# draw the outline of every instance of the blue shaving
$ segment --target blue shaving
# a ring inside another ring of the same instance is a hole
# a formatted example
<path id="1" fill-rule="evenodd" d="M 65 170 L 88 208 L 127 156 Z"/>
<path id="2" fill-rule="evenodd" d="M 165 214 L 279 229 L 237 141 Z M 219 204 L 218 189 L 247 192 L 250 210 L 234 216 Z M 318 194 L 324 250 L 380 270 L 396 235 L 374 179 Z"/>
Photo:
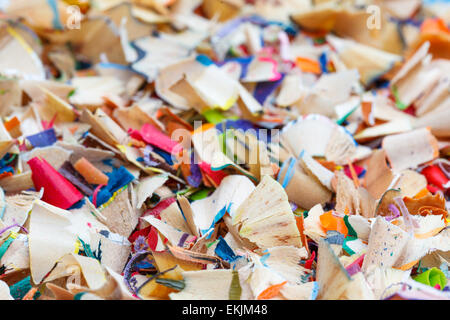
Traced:
<path id="1" fill-rule="evenodd" d="M 229 246 L 225 240 L 220 236 L 217 245 L 215 249 L 215 254 L 225 261 L 230 262 L 232 262 L 238 258 L 238 257 L 234 252 Z"/>
<path id="2" fill-rule="evenodd" d="M 62 24 L 61 24 L 58 7 L 57 2 L 56 0 L 47 0 L 48 4 L 51 8 L 53 13 L 53 20 L 52 22 L 54 29 L 61 30 L 65 29 L 64 28 Z"/>
<path id="3" fill-rule="evenodd" d="M 10 172 L 10 173 L 14 174 L 14 172 L 13 168 L 9 167 L 2 167 L 4 168 L 0 168 L 0 174 L 2 174 L 6 172 Z"/>
<path id="4" fill-rule="evenodd" d="M 84 132 L 81 137 L 82 139 L 86 138 L 89 133 L 89 129 L 88 131 Z"/>
<path id="5" fill-rule="evenodd" d="M 101 68 L 115 69 L 131 71 L 134 72 L 130 67 L 124 65 L 107 62 L 102 62 L 97 64 L 97 66 Z"/>
<path id="6" fill-rule="evenodd" d="M 311 298 L 309 299 L 313 300 L 316 300 L 318 293 L 319 289 L 318 282 L 316 281 L 312 283 L 314 283 L 314 286 L 311 293 Z"/>
<path id="7" fill-rule="evenodd" d="M 295 171 L 294 168 L 294 166 L 297 160 L 296 159 L 291 157 L 288 161 L 290 162 L 289 165 L 289 166 L 284 177 L 282 185 L 283 188 L 286 188 L 293 176 Z M 281 169 L 280 172 L 281 174 Z M 284 167 L 284 164 L 283 165 Z"/>
<path id="8" fill-rule="evenodd" d="M 269 95 L 273 93 L 280 85 L 285 75 L 286 74 L 281 74 L 281 78 L 279 80 L 275 81 L 268 81 L 260 82 L 257 84 L 253 94 L 256 100 L 262 105 L 263 105 Z"/>
<path id="9" fill-rule="evenodd" d="M 366 172 L 366 171 L 364 168 L 363 170 L 358 176 L 358 178 L 363 178 L 365 176 Z"/>
<path id="10" fill-rule="evenodd" d="M 204 65 L 204 66 L 208 66 L 212 64 L 213 64 L 213 62 L 210 58 L 205 55 L 199 55 L 196 57 L 196 61 Z"/>
<path id="11" fill-rule="evenodd" d="M 336 231 L 328 231 L 327 234 L 327 238 L 324 240 L 330 244 L 334 244 L 341 245 L 344 243 L 345 237 L 344 235 Z"/>
<path id="12" fill-rule="evenodd" d="M 17 282 L 10 287 L 10 293 L 12 297 L 16 300 L 21 300 L 28 292 L 32 287 L 31 284 L 31 278 L 32 277 L 28 276 L 27 277 Z"/>
<path id="13" fill-rule="evenodd" d="M 266 260 L 269 258 L 270 254 L 269 252 L 268 254 L 268 250 L 266 250 L 262 252 L 265 253 L 260 259 L 260 262 L 266 267 L 268 267 L 267 263 L 266 265 Z"/>
<path id="14" fill-rule="evenodd" d="M 169 165 L 173 165 L 172 155 L 154 146 L 153 151 L 154 152 L 162 157 Z"/>
<path id="15" fill-rule="evenodd" d="M 29 136 L 25 137 L 30 142 L 33 147 L 44 147 L 52 145 L 57 141 L 55 130 L 52 128 L 46 130 L 36 134 Z"/>
<path id="16" fill-rule="evenodd" d="M 136 178 L 124 167 L 122 166 L 118 168 L 114 168 L 112 172 L 108 173 L 104 173 L 109 177 L 108 185 L 102 188 L 97 194 L 97 198 L 96 207 L 98 207 L 105 203 L 112 197 L 113 193 L 132 182 Z M 93 200 L 93 194 L 89 198 L 92 203 Z"/>
<path id="17" fill-rule="evenodd" d="M 209 231 L 214 228 L 215 224 L 219 222 L 230 208 L 232 204 L 233 203 L 229 203 L 227 207 L 226 204 L 216 215 L 211 225 L 208 229 L 202 230 L 201 231 L 202 234 L 206 234 Z M 206 239 L 210 239 L 213 233 L 211 231 L 206 238 Z"/>
<path id="18" fill-rule="evenodd" d="M 326 52 L 324 52 L 320 55 L 319 60 L 319 61 L 322 73 L 328 73 L 327 65 L 328 61 L 328 58 Z"/>
<path id="19" fill-rule="evenodd" d="M 114 159 L 105 159 L 101 161 L 103 162 L 102 163 L 108 166 L 113 167 L 113 163 Z"/>
<path id="20" fill-rule="evenodd" d="M 79 209 L 84 206 L 85 202 L 85 199 L 81 199 L 81 200 L 72 205 L 68 210 L 77 209 Z"/>

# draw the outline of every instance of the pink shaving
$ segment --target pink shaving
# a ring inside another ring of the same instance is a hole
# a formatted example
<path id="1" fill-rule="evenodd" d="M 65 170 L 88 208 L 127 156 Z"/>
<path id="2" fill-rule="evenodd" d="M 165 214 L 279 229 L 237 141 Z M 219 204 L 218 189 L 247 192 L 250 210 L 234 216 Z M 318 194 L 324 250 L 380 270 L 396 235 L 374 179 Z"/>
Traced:
<path id="1" fill-rule="evenodd" d="M 57 114 L 55 114 L 52 119 L 51 118 L 50 122 L 49 122 L 42 120 L 41 123 L 42 121 L 42 125 L 44 130 L 47 130 L 53 127 L 55 121 L 57 117 Z"/>
<path id="2" fill-rule="evenodd" d="M 97 206 L 97 195 L 101 188 L 105 186 L 106 185 L 98 185 L 94 191 L 93 194 L 93 203 L 96 208 Z"/>
<path id="3" fill-rule="evenodd" d="M 277 70 L 278 64 L 274 59 L 266 57 L 259 57 L 259 60 L 264 62 L 268 62 L 273 64 L 272 73 L 274 74 L 272 78 L 269 79 L 269 81 L 279 81 L 277 80 L 281 79 L 281 75 Z"/>

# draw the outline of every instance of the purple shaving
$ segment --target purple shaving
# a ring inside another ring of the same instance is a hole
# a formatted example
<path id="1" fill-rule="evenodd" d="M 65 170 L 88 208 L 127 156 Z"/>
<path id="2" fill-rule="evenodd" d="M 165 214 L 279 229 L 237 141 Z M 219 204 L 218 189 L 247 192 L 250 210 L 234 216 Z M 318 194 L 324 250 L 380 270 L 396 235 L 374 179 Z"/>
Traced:
<path id="1" fill-rule="evenodd" d="M 156 162 L 152 160 L 151 155 L 152 150 L 153 152 L 153 148 L 149 145 L 147 145 L 143 151 L 143 157 L 145 165 L 148 166 L 153 167 L 158 166 L 159 163 Z"/>
<path id="2" fill-rule="evenodd" d="M 142 236 L 138 236 L 134 243 L 134 248 L 135 252 L 147 251 L 149 248 L 148 244 L 145 237 L 141 235 Z"/>
<path id="3" fill-rule="evenodd" d="M 135 264 L 135 263 L 144 258 L 148 255 L 149 251 L 139 251 L 130 259 L 124 269 L 123 276 L 124 274 L 124 281 L 127 287 L 133 294 L 137 296 L 137 293 L 136 282 L 134 278 L 132 278 L 133 268 Z"/>
<path id="4" fill-rule="evenodd" d="M 216 33 L 215 37 L 219 39 L 224 37 L 232 32 L 238 28 L 242 23 L 246 21 L 246 18 L 236 18 L 227 23 Z"/>
<path id="5" fill-rule="evenodd" d="M 194 153 L 192 153 L 191 156 L 191 164 L 190 166 L 191 174 L 188 178 L 187 176 L 187 182 L 192 186 L 197 188 L 198 187 L 199 187 L 202 181 L 202 177 L 200 169 L 198 165 L 198 164 L 195 163 L 194 158 Z"/>
<path id="6" fill-rule="evenodd" d="M 389 207 L 389 209 L 393 215 L 385 217 L 387 221 L 393 221 L 391 220 L 395 219 L 400 216 L 400 212 L 397 207 L 393 204 L 389 204 L 388 209 Z"/>
<path id="7" fill-rule="evenodd" d="M 406 226 L 409 231 L 409 232 L 413 232 L 415 227 L 419 227 L 418 223 L 415 221 L 409 212 L 402 198 L 401 197 L 397 197 L 393 200 L 396 202 L 400 209 L 400 211 L 404 219 L 405 223 Z"/>
<path id="8" fill-rule="evenodd" d="M 296 203 L 291 202 L 290 201 L 291 210 L 294 211 L 299 207 L 295 204 Z"/>
<path id="9" fill-rule="evenodd" d="M 18 227 L 26 233 L 28 234 L 29 233 L 27 229 L 17 223 L 0 230 L 0 235 L 7 231 L 7 230 L 11 229 L 15 227 Z"/>
<path id="10" fill-rule="evenodd" d="M 281 84 L 284 77 L 283 73 L 281 77 L 279 80 L 273 81 L 269 81 L 259 82 L 256 86 L 255 90 L 254 91 L 254 96 L 257 101 L 262 105 L 263 105 L 266 100 Z"/>

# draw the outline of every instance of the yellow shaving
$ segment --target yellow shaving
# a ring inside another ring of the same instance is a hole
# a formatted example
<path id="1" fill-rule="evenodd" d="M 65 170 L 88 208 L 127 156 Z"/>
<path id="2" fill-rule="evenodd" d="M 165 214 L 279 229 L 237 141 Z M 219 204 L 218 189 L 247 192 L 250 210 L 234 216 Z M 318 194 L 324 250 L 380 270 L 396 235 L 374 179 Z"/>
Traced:
<path id="1" fill-rule="evenodd" d="M 125 154 L 127 150 L 126 147 L 127 146 L 117 144 L 116 146 L 117 148 L 118 149 L 123 153 Z"/>
<path id="2" fill-rule="evenodd" d="M 226 102 L 224 106 L 222 106 L 216 105 L 211 108 L 215 109 L 219 108 L 225 111 L 229 109 L 233 106 L 237 99 L 236 97 L 230 97 Z"/>
<path id="3" fill-rule="evenodd" d="M 125 186 L 119 189 L 115 192 L 113 194 L 111 198 L 106 202 L 99 207 L 97 209 L 101 211 L 114 201 L 117 196 L 118 195 L 128 187 L 128 185 Z"/>
<path id="4" fill-rule="evenodd" d="M 12 231 L 11 230 L 9 237 L 10 238 L 15 239 L 19 236 L 18 235 L 16 232 Z"/>
<path id="5" fill-rule="evenodd" d="M 9 26 L 7 26 L 7 30 L 9 34 L 17 40 L 27 52 L 27 53 L 31 55 L 35 55 L 35 53 L 25 40 L 12 28 Z"/>
<path id="6" fill-rule="evenodd" d="M 74 253 L 77 254 L 79 253 L 79 251 L 82 247 L 82 245 L 79 239 L 77 239 L 75 243 L 75 248 Z"/>

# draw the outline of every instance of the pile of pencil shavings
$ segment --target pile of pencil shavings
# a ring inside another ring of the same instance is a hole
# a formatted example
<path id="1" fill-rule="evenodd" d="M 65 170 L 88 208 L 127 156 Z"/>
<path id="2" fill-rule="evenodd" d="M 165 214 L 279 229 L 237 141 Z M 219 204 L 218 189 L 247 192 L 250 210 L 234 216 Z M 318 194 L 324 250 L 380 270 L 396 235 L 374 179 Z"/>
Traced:
<path id="1" fill-rule="evenodd" d="M 450 231 L 448 227 L 450 155 L 450 3 L 442 1 L 396 0 L 356 1 L 264 0 L 92 0 L 13 0 L 0 3 L 0 298 L 21 300 L 158 299 L 214 300 L 417 299 L 449 299 Z"/>

